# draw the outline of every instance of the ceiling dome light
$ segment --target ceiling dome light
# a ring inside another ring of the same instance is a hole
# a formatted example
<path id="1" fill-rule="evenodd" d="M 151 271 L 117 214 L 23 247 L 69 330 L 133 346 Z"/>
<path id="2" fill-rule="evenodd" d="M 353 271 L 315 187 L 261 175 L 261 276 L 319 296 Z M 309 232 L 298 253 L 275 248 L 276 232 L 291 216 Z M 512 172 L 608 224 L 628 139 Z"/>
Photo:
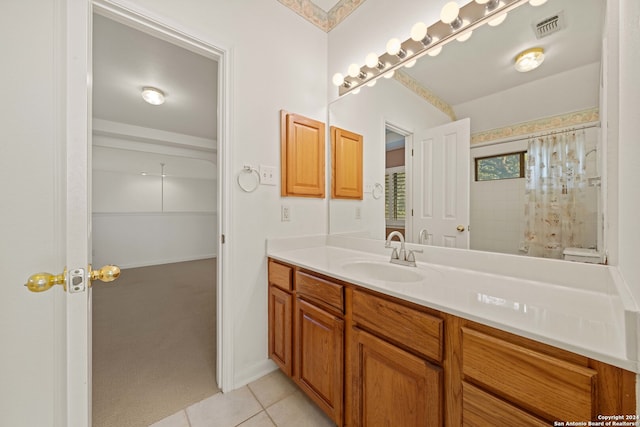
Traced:
<path id="1" fill-rule="evenodd" d="M 529 0 L 529 4 L 532 6 L 536 7 L 537 6 L 543 5 L 548 0 Z"/>
<path id="2" fill-rule="evenodd" d="M 340 73 L 335 73 L 332 78 L 332 81 L 335 86 L 340 86 L 344 84 L 344 76 Z"/>
<path id="3" fill-rule="evenodd" d="M 152 105 L 159 105 L 163 104 L 165 99 L 164 94 L 161 90 L 153 87 L 143 87 L 142 94 L 142 98 L 148 103 Z"/>
<path id="4" fill-rule="evenodd" d="M 532 70 L 540 66 L 544 60 L 544 52 L 543 48 L 532 48 L 524 51 L 517 55 L 515 61 L 515 69 L 520 72 L 527 72 Z"/>

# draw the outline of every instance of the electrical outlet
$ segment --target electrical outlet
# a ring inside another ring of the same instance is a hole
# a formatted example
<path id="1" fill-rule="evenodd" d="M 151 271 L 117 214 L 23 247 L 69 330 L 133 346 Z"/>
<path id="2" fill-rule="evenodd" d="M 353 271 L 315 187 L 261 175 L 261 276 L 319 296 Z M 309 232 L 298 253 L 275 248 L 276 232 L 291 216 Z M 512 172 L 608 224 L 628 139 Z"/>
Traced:
<path id="1" fill-rule="evenodd" d="M 290 206 L 282 205 L 281 208 L 281 221 L 283 222 L 287 222 L 291 221 L 291 215 Z"/>
<path id="2" fill-rule="evenodd" d="M 268 166 L 260 165 L 259 170 L 260 176 L 260 180 L 262 185 L 273 185 L 273 186 L 277 185 L 276 178 L 276 167 L 272 166 Z"/>

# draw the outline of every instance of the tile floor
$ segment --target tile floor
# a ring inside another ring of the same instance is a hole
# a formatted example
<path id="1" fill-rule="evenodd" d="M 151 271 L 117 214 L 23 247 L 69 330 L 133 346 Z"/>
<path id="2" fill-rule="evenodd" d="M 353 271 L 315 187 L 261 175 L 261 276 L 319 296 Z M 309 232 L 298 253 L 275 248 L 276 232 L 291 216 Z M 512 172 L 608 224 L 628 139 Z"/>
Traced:
<path id="1" fill-rule="evenodd" d="M 335 427 L 334 423 L 313 403 L 303 394 L 299 390 L 296 385 L 279 370 L 277 370 L 237 390 L 224 394 L 218 393 L 170 416 L 149 427 L 304 427 Z"/>

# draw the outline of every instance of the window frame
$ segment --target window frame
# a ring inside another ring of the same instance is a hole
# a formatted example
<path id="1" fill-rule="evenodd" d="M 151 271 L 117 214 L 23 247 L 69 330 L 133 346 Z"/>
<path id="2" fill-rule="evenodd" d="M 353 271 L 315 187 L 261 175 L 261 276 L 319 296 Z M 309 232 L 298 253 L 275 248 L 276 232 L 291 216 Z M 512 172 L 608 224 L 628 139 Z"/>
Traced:
<path id="1" fill-rule="evenodd" d="M 526 150 L 521 150 L 513 152 L 503 153 L 479 157 L 474 157 L 474 182 L 488 182 L 504 180 L 510 179 L 514 179 L 525 178 L 525 172 Z M 519 176 L 508 177 L 491 179 L 479 179 L 478 175 L 479 163 L 482 160 L 509 156 L 513 155 L 519 155 Z"/>

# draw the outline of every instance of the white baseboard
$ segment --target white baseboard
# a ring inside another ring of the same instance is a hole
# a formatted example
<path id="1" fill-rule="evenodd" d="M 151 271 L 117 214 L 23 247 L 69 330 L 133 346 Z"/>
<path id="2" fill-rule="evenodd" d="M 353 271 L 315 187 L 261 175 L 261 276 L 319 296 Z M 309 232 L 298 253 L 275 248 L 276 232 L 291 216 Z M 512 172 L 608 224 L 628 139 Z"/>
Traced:
<path id="1" fill-rule="evenodd" d="M 269 359 L 265 359 L 261 361 L 236 374 L 234 377 L 234 389 L 237 389 L 246 385 L 279 368 L 277 366 L 273 361 Z"/>

